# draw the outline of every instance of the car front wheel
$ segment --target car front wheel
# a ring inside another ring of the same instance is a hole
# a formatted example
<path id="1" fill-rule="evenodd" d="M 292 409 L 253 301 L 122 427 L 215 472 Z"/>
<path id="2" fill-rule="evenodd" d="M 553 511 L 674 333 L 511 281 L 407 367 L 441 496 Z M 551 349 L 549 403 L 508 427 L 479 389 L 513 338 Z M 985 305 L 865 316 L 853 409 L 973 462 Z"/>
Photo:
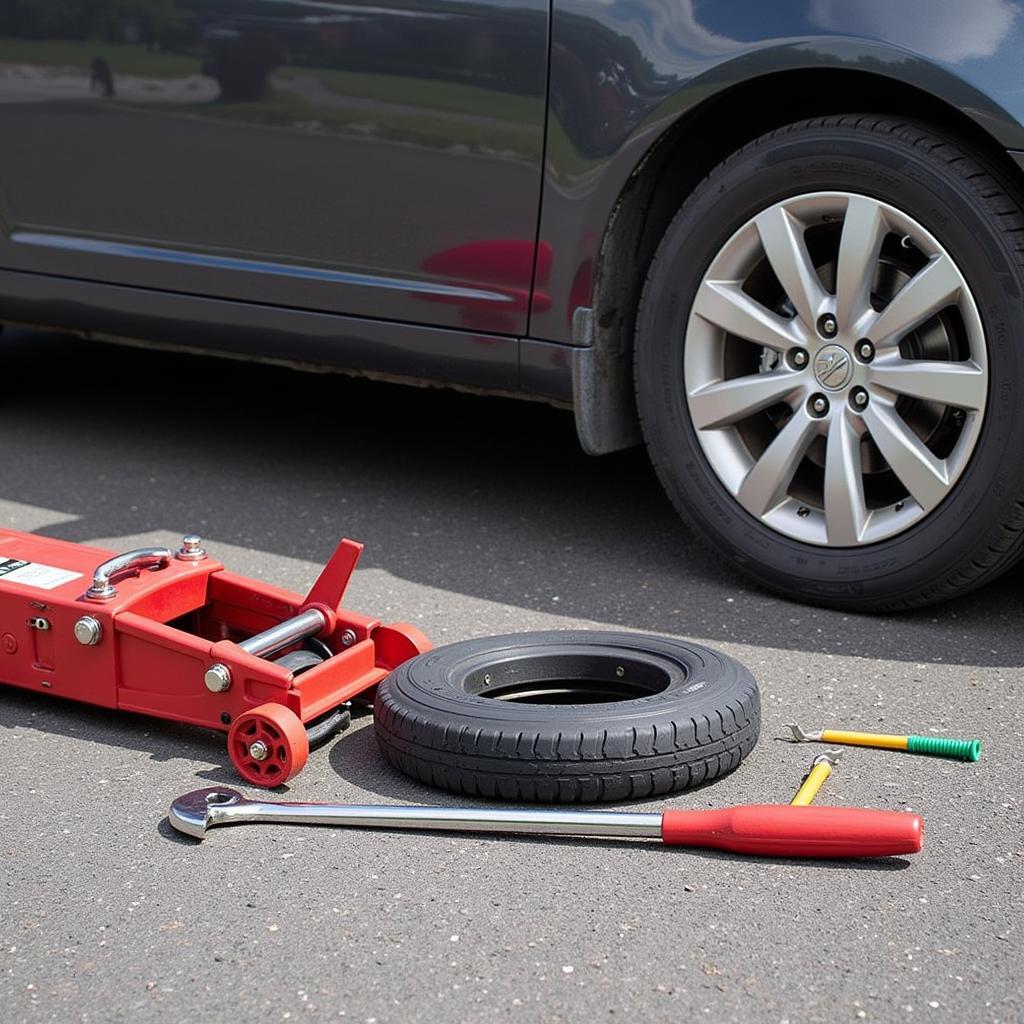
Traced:
<path id="1" fill-rule="evenodd" d="M 731 561 L 763 584 L 799 599 L 851 608 L 891 609 L 929 603 L 980 584 L 1014 563 L 1024 540 L 1024 431 L 1020 346 L 1024 338 L 1024 219 L 1017 199 L 993 168 L 928 127 L 874 117 L 845 116 L 797 123 L 754 141 L 718 166 L 682 206 L 652 260 L 637 321 L 635 374 L 639 412 L 649 453 L 670 497 L 685 517 Z"/>

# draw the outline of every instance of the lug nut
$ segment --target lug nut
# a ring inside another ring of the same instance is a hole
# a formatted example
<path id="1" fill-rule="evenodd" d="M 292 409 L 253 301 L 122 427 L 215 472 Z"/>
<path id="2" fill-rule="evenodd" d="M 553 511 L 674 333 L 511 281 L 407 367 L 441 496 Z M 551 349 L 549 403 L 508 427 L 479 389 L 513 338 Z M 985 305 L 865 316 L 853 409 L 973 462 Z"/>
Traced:
<path id="1" fill-rule="evenodd" d="M 857 354 L 861 360 L 868 362 L 873 359 L 875 352 L 873 344 L 868 340 L 864 339 L 857 344 Z"/>
<path id="2" fill-rule="evenodd" d="M 869 398 L 868 394 L 866 390 L 858 387 L 853 390 L 850 396 L 853 406 L 858 409 L 863 409 L 868 404 Z"/>
<path id="3" fill-rule="evenodd" d="M 249 746 L 249 755 L 255 760 L 262 761 L 267 758 L 269 751 L 264 741 L 256 740 Z"/>
<path id="4" fill-rule="evenodd" d="M 804 349 L 798 348 L 791 352 L 791 356 L 790 357 L 792 365 L 797 368 L 802 368 L 808 363 L 808 354 Z"/>
<path id="5" fill-rule="evenodd" d="M 218 693 L 226 691 L 231 685 L 231 674 L 228 667 L 218 663 L 210 667 L 206 672 L 204 676 L 204 681 L 206 686 L 211 692 Z"/>
<path id="6" fill-rule="evenodd" d="M 829 410 L 829 401 L 822 395 L 818 395 L 811 398 L 810 405 L 812 413 L 817 416 L 822 416 Z"/>
<path id="7" fill-rule="evenodd" d="M 819 318 L 818 325 L 818 330 L 821 335 L 826 338 L 834 338 L 838 331 L 838 325 L 834 316 L 830 314 L 824 314 Z"/>

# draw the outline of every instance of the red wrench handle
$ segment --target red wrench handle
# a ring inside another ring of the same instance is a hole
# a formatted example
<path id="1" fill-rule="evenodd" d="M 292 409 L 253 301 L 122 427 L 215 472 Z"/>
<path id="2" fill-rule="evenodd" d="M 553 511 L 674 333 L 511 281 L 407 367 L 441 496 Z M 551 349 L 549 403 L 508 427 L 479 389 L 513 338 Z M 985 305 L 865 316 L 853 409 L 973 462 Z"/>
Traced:
<path id="1" fill-rule="evenodd" d="M 666 810 L 662 817 L 662 837 L 665 844 L 707 847 L 754 855 L 805 858 L 836 858 L 875 857 L 919 852 L 922 846 L 923 822 L 919 815 L 904 812 L 824 806 L 751 805 L 711 810 Z"/>

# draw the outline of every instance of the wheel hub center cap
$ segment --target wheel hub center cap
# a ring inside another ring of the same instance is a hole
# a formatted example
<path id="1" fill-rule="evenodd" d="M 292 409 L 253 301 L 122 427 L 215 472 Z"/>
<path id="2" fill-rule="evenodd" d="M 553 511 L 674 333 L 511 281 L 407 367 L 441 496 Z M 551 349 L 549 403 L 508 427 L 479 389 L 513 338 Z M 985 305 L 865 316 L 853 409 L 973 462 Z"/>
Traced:
<path id="1" fill-rule="evenodd" d="M 853 370 L 853 364 L 850 355 L 842 346 L 833 344 L 823 347 L 817 354 L 814 361 L 814 371 L 816 379 L 821 386 L 829 390 L 838 390 L 846 386 L 850 381 Z"/>

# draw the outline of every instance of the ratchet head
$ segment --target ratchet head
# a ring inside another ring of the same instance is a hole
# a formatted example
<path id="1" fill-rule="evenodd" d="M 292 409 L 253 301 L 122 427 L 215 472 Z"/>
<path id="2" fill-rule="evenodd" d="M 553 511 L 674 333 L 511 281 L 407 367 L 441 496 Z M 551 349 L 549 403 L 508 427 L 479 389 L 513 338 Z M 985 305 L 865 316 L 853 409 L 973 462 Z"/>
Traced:
<path id="1" fill-rule="evenodd" d="M 207 828 L 224 820 L 228 816 L 222 812 L 230 807 L 237 807 L 246 802 L 244 796 L 236 790 L 224 786 L 200 789 L 182 796 L 174 800 L 169 811 L 168 818 L 173 827 L 182 832 L 200 840 L 204 838 Z"/>

